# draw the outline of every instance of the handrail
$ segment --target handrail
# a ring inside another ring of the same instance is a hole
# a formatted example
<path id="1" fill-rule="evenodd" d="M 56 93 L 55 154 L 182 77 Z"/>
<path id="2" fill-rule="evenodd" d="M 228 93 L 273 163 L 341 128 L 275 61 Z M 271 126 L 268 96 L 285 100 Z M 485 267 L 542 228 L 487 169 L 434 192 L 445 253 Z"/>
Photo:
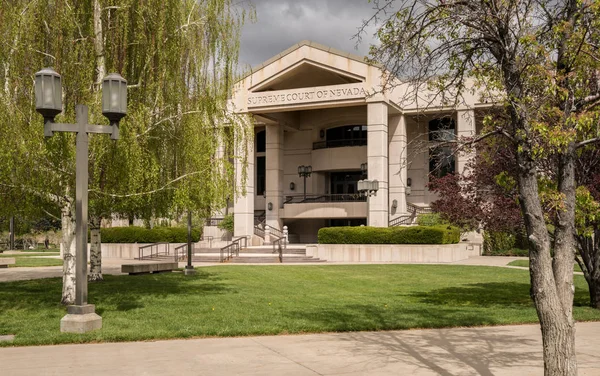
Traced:
<path id="1" fill-rule="evenodd" d="M 183 244 L 175 248 L 174 253 L 175 262 L 181 261 L 183 260 L 187 260 L 187 248 L 187 243 L 185 244 Z M 184 250 L 180 252 L 181 249 L 183 249 Z M 181 257 L 180 255 L 181 252 Z"/>
<path id="2" fill-rule="evenodd" d="M 285 239 L 282 235 L 281 237 L 276 236 L 276 238 L 273 242 L 273 253 L 278 253 L 279 255 L 279 262 L 283 264 L 283 250 L 284 246 L 286 249 L 286 244 Z M 283 246 L 282 248 L 282 244 L 283 242 Z"/>
<path id="3" fill-rule="evenodd" d="M 165 255 L 169 255 L 170 253 L 170 244 L 167 242 L 157 242 L 159 243 L 154 243 L 144 246 L 138 248 L 138 259 L 141 260 L 148 258 L 158 257 L 160 253 L 159 250 L 159 246 L 162 245 L 166 245 L 166 250 Z M 148 256 L 144 256 L 144 250 L 148 248 L 150 248 L 150 255 Z M 156 253 L 153 252 L 154 247 L 156 247 Z"/>
<path id="4" fill-rule="evenodd" d="M 220 249 L 220 262 L 224 262 L 229 260 L 234 256 L 239 256 L 239 252 L 242 247 L 247 249 L 248 239 L 246 236 L 239 236 L 241 237 L 234 238 L 230 244 Z M 243 247 L 241 244 L 243 241 Z"/>
<path id="5" fill-rule="evenodd" d="M 301 194 L 293 195 L 288 195 L 285 197 L 284 204 L 291 204 L 304 203 L 319 202 L 317 203 L 326 202 L 362 202 L 366 201 L 366 197 L 361 195 L 357 192 L 358 193 L 336 194 L 309 194 L 305 195 Z"/>
<path id="6" fill-rule="evenodd" d="M 389 221 L 388 226 L 391 227 L 412 224 L 417 215 L 422 214 L 426 214 L 434 212 L 431 207 L 419 206 L 411 203 L 407 203 L 407 209 L 410 209 L 410 215 L 403 215 L 393 219 Z"/>

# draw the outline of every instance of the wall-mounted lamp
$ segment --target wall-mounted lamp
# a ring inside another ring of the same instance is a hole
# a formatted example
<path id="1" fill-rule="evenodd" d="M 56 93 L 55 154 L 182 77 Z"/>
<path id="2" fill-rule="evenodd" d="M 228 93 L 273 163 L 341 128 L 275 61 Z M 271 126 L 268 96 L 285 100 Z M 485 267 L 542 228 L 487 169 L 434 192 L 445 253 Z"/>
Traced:
<path id="1" fill-rule="evenodd" d="M 392 208 L 394 208 L 394 209 L 398 207 L 398 202 L 395 198 L 392 202 Z"/>
<path id="2" fill-rule="evenodd" d="M 410 187 L 412 186 L 412 180 L 409 176 L 409 178 L 407 178 L 407 186 Z"/>
<path id="3" fill-rule="evenodd" d="M 290 183 L 289 187 L 291 191 L 294 191 L 295 189 L 295 184 L 294 182 L 290 182 Z"/>
<path id="4" fill-rule="evenodd" d="M 324 130 L 320 130 L 319 134 L 321 139 L 323 139 L 325 136 L 325 132 Z"/>
<path id="5" fill-rule="evenodd" d="M 267 206 L 267 208 L 270 212 L 273 208 L 273 205 L 270 201 Z"/>

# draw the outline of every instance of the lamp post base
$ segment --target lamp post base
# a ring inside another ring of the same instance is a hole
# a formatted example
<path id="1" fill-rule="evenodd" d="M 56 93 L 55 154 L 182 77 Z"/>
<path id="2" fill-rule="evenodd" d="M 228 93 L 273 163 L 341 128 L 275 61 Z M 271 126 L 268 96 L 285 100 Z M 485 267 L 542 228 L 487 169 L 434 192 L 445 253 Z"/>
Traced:
<path id="1" fill-rule="evenodd" d="M 184 275 L 192 275 L 196 274 L 196 270 L 195 270 L 192 265 L 191 267 L 186 265 L 184 269 Z"/>
<path id="2" fill-rule="evenodd" d="M 67 314 L 61 319 L 60 328 L 61 332 L 76 333 L 84 333 L 102 328 L 102 318 L 95 313 L 95 306 L 92 304 L 78 306 L 72 305 L 67 307 Z"/>

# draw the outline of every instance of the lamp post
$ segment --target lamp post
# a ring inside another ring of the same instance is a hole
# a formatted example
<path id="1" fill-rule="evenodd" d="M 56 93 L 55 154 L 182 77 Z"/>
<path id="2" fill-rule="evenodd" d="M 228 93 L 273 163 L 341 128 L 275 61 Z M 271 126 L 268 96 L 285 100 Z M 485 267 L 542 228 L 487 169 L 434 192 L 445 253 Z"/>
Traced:
<path id="1" fill-rule="evenodd" d="M 192 241 L 191 237 L 192 229 L 192 215 L 191 211 L 188 211 L 187 226 L 187 264 L 184 270 L 184 275 L 191 275 L 195 274 L 195 270 L 192 264 L 193 253 L 192 250 Z"/>
<path id="2" fill-rule="evenodd" d="M 102 84 L 102 114 L 110 120 L 111 126 L 96 125 L 88 124 L 88 107 L 84 105 L 76 105 L 76 124 L 54 123 L 54 117 L 62 112 L 62 89 L 61 76 L 50 68 L 45 68 L 35 74 L 35 87 L 36 109 L 44 118 L 44 135 L 49 138 L 56 132 L 76 132 L 76 281 L 75 304 L 67 307 L 67 315 L 61 319 L 61 331 L 81 333 L 102 328 L 102 318 L 96 314 L 94 305 L 88 304 L 87 277 L 87 239 L 88 205 L 88 133 L 110 134 L 111 138 L 115 140 L 119 138 L 118 122 L 126 115 L 127 101 L 127 82 L 119 74 L 113 73 L 105 77 Z"/>
<path id="3" fill-rule="evenodd" d="M 366 197 L 367 201 L 367 226 L 371 225 L 370 224 L 370 215 L 369 213 L 370 205 L 369 201 L 371 196 L 376 196 L 378 189 L 378 180 L 369 180 L 363 179 L 365 180 L 359 180 L 357 186 L 357 190 Z"/>
<path id="4" fill-rule="evenodd" d="M 362 176 L 365 180 L 367 178 L 368 166 L 368 164 L 366 163 L 362 163 L 360 167 Z"/>
<path id="5" fill-rule="evenodd" d="M 311 176 L 312 170 L 312 166 L 306 166 L 302 165 L 298 167 L 298 173 L 299 177 L 303 177 L 304 179 L 304 202 L 306 199 L 306 178 Z"/>

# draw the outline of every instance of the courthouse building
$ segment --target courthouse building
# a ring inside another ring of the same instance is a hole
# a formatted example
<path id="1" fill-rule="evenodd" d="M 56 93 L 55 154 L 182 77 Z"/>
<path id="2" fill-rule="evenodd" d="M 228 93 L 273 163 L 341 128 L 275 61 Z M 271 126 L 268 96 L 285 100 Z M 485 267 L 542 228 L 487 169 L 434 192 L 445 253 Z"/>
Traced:
<path id="1" fill-rule="evenodd" d="M 237 83 L 230 105 L 235 112 L 251 114 L 255 120 L 255 138 L 248 157 L 246 195 L 236 199 L 234 206 L 235 236 L 261 235 L 255 227 L 262 222 L 275 232 L 288 226 L 291 242 L 314 242 L 321 227 L 367 224 L 367 218 L 371 226 L 385 227 L 398 224 L 418 211 L 425 211 L 436 198 L 426 187 L 431 172 L 437 175 L 452 172 L 462 173 L 469 154 L 452 155 L 441 149 L 434 152 L 426 147 L 435 134 L 448 137 L 474 135 L 481 125 L 480 117 L 487 106 L 474 95 L 463 98 L 460 105 L 449 107 L 429 102 L 428 93 L 419 93 L 424 102 L 405 100 L 410 88 L 400 82 L 393 90 L 381 92 L 384 71 L 382 67 L 365 62 L 364 58 L 305 40 L 256 67 Z M 378 192 L 368 201 L 358 193 L 358 180 L 378 180 Z M 298 175 L 309 170 L 311 176 Z M 241 168 L 237 166 L 239 180 Z"/>

